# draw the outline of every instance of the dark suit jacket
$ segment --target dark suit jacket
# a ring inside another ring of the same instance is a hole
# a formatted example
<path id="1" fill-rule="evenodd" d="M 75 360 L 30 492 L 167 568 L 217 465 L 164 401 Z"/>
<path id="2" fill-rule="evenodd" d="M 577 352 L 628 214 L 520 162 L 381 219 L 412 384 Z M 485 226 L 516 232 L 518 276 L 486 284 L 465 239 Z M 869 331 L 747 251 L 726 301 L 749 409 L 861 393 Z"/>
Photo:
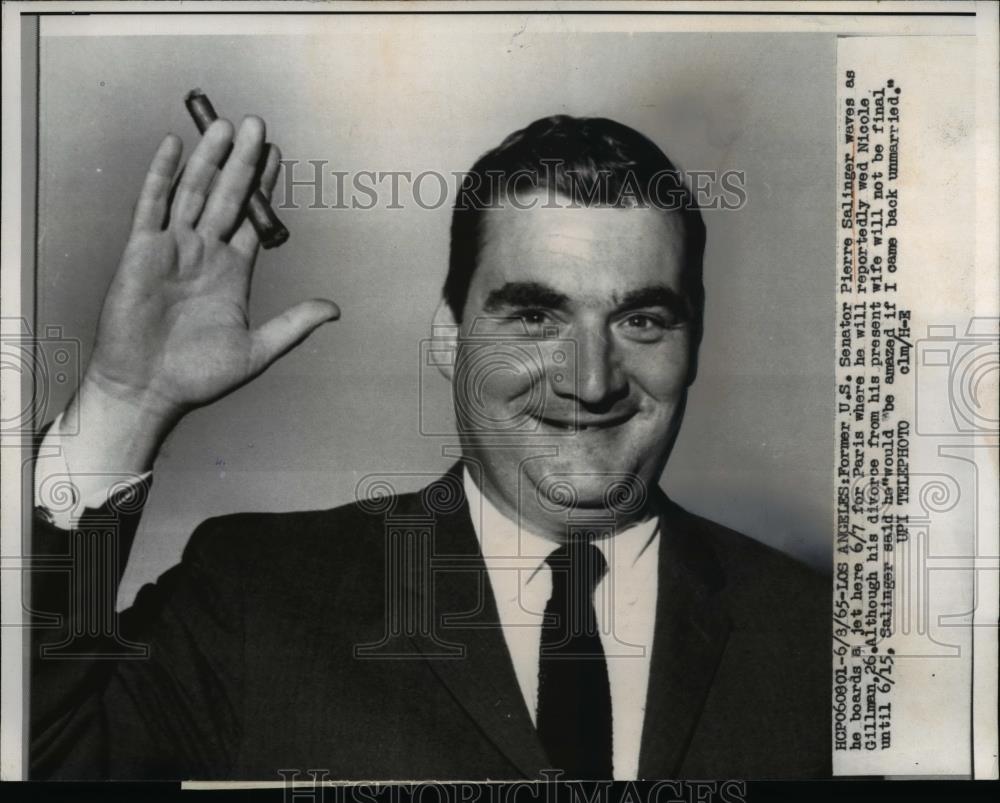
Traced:
<path id="1" fill-rule="evenodd" d="M 536 779 L 549 766 L 517 684 L 456 468 L 421 492 L 317 512 L 231 515 L 206 521 L 193 534 L 181 563 L 141 590 L 133 606 L 104 634 L 63 571 L 36 571 L 33 578 L 34 611 L 62 615 L 34 632 L 31 713 L 33 778 L 195 778 L 281 780 L 278 770 L 328 769 L 330 779 Z M 830 775 L 830 582 L 769 547 L 682 510 L 664 497 L 659 500 L 662 517 L 656 626 L 640 760 L 640 777 L 820 777 Z M 39 567 L 75 565 L 78 577 L 93 563 L 106 566 L 105 587 L 116 587 L 141 510 L 136 500 L 89 512 L 73 534 L 36 519 L 33 544 Z M 148 645 L 148 657 L 118 657 L 141 650 L 131 644 Z"/>

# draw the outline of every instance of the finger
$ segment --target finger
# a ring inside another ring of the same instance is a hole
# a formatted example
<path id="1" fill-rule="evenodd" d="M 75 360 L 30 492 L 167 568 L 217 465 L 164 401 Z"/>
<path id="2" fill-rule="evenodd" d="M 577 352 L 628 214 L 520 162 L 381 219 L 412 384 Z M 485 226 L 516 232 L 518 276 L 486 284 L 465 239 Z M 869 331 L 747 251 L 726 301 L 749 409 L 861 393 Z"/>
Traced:
<path id="1" fill-rule="evenodd" d="M 249 219 L 245 217 L 229 242 L 234 248 L 249 258 L 255 257 L 260 244 L 257 233 Z M 281 154 L 277 146 L 270 144 L 268 148 L 260 180 L 260 189 L 265 198 L 270 199 L 279 173 Z"/>
<path id="2" fill-rule="evenodd" d="M 265 128 L 263 121 L 256 116 L 248 116 L 241 123 L 232 150 L 209 195 L 198 225 L 199 231 L 205 235 L 225 239 L 231 234 L 236 225 L 242 208 L 251 191 L 258 172 L 258 165 L 264 144 Z"/>
<path id="3" fill-rule="evenodd" d="M 151 162 L 137 201 L 133 217 L 132 232 L 143 231 L 158 231 L 162 229 L 166 216 L 173 178 L 177 170 L 183 148 L 180 138 L 171 133 L 162 140 Z"/>
<path id="4" fill-rule="evenodd" d="M 340 318 L 340 310 L 332 301 L 321 299 L 313 299 L 296 305 L 270 320 L 254 331 L 252 335 L 251 363 L 254 374 L 260 373 L 276 360 L 301 342 L 320 325 Z"/>
<path id="5" fill-rule="evenodd" d="M 220 166 L 225 160 L 230 148 L 233 134 L 232 125 L 226 120 L 220 118 L 211 124 L 196 147 L 184 170 L 174 198 L 171 214 L 171 223 L 192 226 L 196 223 L 205 203 L 206 197 Z"/>

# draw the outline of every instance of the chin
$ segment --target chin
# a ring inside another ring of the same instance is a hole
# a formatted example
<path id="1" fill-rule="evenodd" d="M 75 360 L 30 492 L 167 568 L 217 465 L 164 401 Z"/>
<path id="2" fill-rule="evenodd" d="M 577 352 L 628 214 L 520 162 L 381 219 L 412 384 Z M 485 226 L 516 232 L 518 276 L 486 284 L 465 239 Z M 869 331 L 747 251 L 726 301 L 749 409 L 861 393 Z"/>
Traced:
<path id="1" fill-rule="evenodd" d="M 645 497 L 649 482 L 630 461 L 614 461 L 598 456 L 588 459 L 570 459 L 566 456 L 559 456 L 534 462 L 528 472 L 532 485 L 536 488 L 543 506 L 550 507 L 602 510 L 617 506 L 622 499 L 633 500 L 636 496 Z"/>

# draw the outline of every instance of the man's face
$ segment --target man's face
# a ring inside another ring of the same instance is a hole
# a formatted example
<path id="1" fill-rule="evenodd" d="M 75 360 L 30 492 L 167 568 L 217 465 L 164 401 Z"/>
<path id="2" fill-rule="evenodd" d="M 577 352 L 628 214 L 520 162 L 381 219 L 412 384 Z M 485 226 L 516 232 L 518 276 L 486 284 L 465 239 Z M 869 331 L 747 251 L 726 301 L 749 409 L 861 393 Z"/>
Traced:
<path id="1" fill-rule="evenodd" d="M 484 490 L 505 509 L 541 529 L 559 530 L 566 515 L 555 512 L 569 488 L 578 508 L 604 508 L 608 486 L 625 478 L 650 489 L 657 483 L 679 428 L 697 347 L 695 310 L 683 291 L 684 239 L 680 218 L 655 209 L 545 208 L 540 195 L 527 211 L 510 205 L 486 212 L 483 240 L 463 313 L 454 378 L 454 395 L 466 456 L 482 464 Z"/>

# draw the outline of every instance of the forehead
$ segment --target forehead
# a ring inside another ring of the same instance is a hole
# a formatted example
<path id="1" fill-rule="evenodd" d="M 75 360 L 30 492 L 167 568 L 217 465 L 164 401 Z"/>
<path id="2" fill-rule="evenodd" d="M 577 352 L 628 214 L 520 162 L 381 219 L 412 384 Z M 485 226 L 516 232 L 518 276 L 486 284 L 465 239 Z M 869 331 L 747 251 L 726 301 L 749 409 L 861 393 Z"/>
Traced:
<path id="1" fill-rule="evenodd" d="M 544 283 L 564 292 L 610 298 L 632 288 L 656 282 L 676 287 L 680 284 L 684 252 L 684 232 L 680 216 L 649 208 L 627 209 L 604 207 L 566 207 L 566 200 L 547 206 L 544 195 L 519 199 L 522 206 L 534 202 L 531 209 L 519 209 L 511 204 L 484 212 L 484 225 L 476 271 L 469 292 L 486 291 L 505 282 L 530 281 Z"/>

